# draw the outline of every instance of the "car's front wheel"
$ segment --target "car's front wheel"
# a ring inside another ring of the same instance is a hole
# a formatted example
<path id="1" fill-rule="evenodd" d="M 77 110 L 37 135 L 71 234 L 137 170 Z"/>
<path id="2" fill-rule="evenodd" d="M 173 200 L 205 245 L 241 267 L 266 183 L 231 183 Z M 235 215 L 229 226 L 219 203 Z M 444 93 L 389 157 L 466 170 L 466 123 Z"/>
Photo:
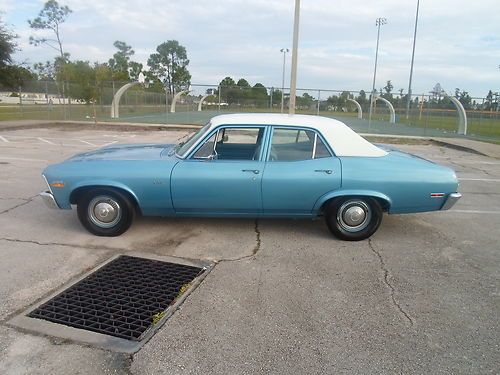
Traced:
<path id="1" fill-rule="evenodd" d="M 325 217 L 327 225 L 331 232 L 337 237 L 344 240 L 353 241 L 363 240 L 370 237 L 378 228 L 382 220 L 383 213 L 380 205 L 375 199 L 364 197 L 338 197 L 329 202 L 325 212 Z"/>
<path id="2" fill-rule="evenodd" d="M 117 236 L 123 233 L 130 227 L 135 215 L 135 210 L 133 205 L 128 197 L 117 189 L 109 188 L 96 188 L 88 191 L 80 197 L 77 203 L 77 209 L 79 220 L 86 229 L 93 234 L 100 236 Z"/>

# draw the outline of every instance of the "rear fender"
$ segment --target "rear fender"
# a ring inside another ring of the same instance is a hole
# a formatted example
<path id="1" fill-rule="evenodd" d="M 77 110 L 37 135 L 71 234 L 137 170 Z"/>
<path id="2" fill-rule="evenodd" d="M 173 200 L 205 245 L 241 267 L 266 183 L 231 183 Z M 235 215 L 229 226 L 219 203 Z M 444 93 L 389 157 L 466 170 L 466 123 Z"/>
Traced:
<path id="1" fill-rule="evenodd" d="M 317 200 L 314 206 L 313 211 L 315 213 L 320 213 L 325 203 L 330 200 L 334 198 L 341 197 L 359 196 L 376 198 L 383 203 L 382 206 L 384 211 L 388 211 L 392 205 L 392 200 L 386 195 L 382 193 L 376 191 L 366 190 L 356 190 L 353 189 L 349 190 L 341 190 L 330 192 L 324 195 Z"/>

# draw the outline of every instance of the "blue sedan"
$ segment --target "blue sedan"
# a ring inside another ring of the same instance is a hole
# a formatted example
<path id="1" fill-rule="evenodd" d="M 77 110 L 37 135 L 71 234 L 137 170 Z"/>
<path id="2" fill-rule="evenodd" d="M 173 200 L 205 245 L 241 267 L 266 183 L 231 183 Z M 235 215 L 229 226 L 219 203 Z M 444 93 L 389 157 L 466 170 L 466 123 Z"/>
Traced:
<path id="1" fill-rule="evenodd" d="M 145 144 L 115 145 L 76 155 L 61 163 L 48 166 L 42 173 L 49 189 L 40 194 L 50 208 L 69 209 L 75 204 L 81 224 L 93 234 L 101 236 L 116 236 L 126 232 L 137 213 L 146 216 L 274 217 L 312 218 L 323 215 L 330 231 L 339 238 L 346 240 L 360 240 L 368 238 L 379 228 L 384 211 L 390 214 L 423 212 L 449 209 L 462 195 L 457 192 L 458 182 L 454 171 L 448 168 L 409 154 L 371 144 L 340 121 L 317 116 L 262 114 L 235 114 L 216 116 L 183 144 Z"/>

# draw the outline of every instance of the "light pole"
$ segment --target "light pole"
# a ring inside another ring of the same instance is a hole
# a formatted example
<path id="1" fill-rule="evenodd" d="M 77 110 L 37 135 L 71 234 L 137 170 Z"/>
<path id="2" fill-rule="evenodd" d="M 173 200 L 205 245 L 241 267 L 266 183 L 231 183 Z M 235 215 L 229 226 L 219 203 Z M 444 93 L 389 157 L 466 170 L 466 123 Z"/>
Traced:
<path id="1" fill-rule="evenodd" d="M 294 28 L 293 35 L 293 40 L 292 57 L 291 68 L 290 91 L 289 114 L 295 114 L 296 92 L 297 70 L 298 43 L 299 31 L 300 3 L 300 0 L 295 0 Z"/>
<path id="2" fill-rule="evenodd" d="M 374 99 L 375 92 L 376 74 L 377 69 L 378 53 L 379 45 L 380 31 L 380 27 L 383 25 L 387 24 L 387 19 L 385 18 L 377 18 L 376 21 L 376 25 L 378 28 L 377 34 L 376 53 L 375 59 L 374 70 L 372 89 L 370 103 L 369 118 L 369 122 L 368 126 L 370 129 L 371 123 L 372 114 Z"/>
<path id="3" fill-rule="evenodd" d="M 283 53 L 283 59 L 282 78 L 282 84 L 281 103 L 281 113 L 283 113 L 284 107 L 284 93 L 285 75 L 285 71 L 286 53 L 290 52 L 288 48 L 283 48 L 279 51 Z"/>
<path id="4" fill-rule="evenodd" d="M 418 23 L 419 7 L 419 0 L 417 0 L 417 7 L 415 21 L 414 35 L 413 42 L 413 46 L 411 63 L 409 81 L 408 95 L 407 99 L 406 108 L 406 119 L 409 119 L 410 106 L 411 98 L 412 90 L 411 92 L 412 79 L 414 62 L 415 48 L 416 43 L 417 27 Z"/>

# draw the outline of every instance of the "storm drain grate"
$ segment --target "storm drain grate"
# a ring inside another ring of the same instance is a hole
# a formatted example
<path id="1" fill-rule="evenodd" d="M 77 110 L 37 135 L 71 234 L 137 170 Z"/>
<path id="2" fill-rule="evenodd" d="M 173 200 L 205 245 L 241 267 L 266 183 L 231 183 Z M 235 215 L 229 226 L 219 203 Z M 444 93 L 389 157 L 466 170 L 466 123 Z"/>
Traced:
<path id="1" fill-rule="evenodd" d="M 186 285 L 193 281 L 203 270 L 202 268 L 129 256 L 120 256 L 37 308 L 27 316 L 42 319 L 61 324 L 130 340 L 139 341 L 143 333 L 153 324 L 184 289 Z"/>

